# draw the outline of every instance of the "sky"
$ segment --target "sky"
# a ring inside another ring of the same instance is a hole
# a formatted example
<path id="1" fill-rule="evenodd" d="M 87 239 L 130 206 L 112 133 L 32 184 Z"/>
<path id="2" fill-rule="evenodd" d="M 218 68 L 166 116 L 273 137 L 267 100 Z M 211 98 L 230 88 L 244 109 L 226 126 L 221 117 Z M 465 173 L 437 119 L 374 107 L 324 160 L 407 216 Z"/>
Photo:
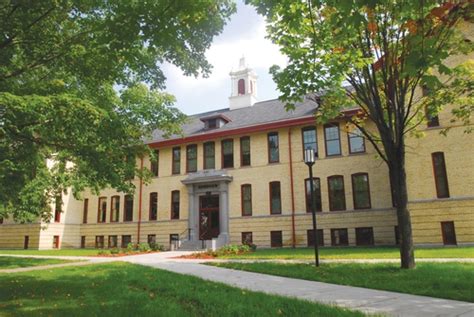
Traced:
<path id="1" fill-rule="evenodd" d="M 165 65 L 163 69 L 167 77 L 166 90 L 177 98 L 176 105 L 182 112 L 189 115 L 228 107 L 228 100 L 231 90 L 231 85 L 229 72 L 238 68 L 239 59 L 244 56 L 247 65 L 257 73 L 258 97 L 259 101 L 277 98 L 279 95 L 268 69 L 275 64 L 285 67 L 286 59 L 279 51 L 278 47 L 265 38 L 266 33 L 264 17 L 258 15 L 253 7 L 246 5 L 241 1 L 237 1 L 237 11 L 224 28 L 222 33 L 214 39 L 213 43 L 205 55 L 214 68 L 208 78 L 184 76 L 180 69 L 170 64 Z"/>

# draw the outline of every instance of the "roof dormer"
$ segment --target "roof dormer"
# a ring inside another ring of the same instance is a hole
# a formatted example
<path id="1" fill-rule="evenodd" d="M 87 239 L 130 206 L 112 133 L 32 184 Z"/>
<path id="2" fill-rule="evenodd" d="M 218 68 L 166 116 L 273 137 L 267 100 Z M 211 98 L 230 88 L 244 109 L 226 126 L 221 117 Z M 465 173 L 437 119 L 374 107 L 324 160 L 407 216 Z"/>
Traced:
<path id="1" fill-rule="evenodd" d="M 223 126 L 227 123 L 231 121 L 229 118 L 221 114 L 216 114 L 208 116 L 202 117 L 199 119 L 205 124 L 205 128 L 206 130 L 217 129 Z"/>

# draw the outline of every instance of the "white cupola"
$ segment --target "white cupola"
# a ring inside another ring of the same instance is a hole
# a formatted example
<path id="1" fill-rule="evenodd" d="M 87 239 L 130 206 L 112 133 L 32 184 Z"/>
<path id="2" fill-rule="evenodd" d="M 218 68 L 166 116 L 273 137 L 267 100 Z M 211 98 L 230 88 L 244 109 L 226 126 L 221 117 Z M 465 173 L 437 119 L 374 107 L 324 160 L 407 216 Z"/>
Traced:
<path id="1" fill-rule="evenodd" d="M 246 65 L 244 56 L 239 60 L 239 68 L 235 71 L 230 71 L 231 81 L 231 95 L 229 98 L 229 106 L 230 110 L 246 107 L 252 106 L 257 100 L 257 76 L 255 72 L 250 68 Z"/>

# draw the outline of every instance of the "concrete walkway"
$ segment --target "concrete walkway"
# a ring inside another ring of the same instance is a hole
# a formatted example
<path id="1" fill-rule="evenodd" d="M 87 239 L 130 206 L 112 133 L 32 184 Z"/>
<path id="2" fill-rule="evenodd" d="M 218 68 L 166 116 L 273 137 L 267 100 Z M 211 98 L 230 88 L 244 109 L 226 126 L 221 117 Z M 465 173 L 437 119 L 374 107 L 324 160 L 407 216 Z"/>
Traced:
<path id="1" fill-rule="evenodd" d="M 175 257 L 191 253 L 175 251 L 122 257 L 118 258 L 74 257 L 30 256 L 40 258 L 85 259 L 86 262 L 66 263 L 72 265 L 83 265 L 108 262 L 120 261 L 162 269 L 181 274 L 191 275 L 208 280 L 225 284 L 249 290 L 290 297 L 326 304 L 336 305 L 369 313 L 387 314 L 394 316 L 461 316 L 465 317 L 474 316 L 474 304 L 465 302 L 376 290 L 289 278 L 215 267 L 202 264 L 204 262 L 211 262 L 216 260 L 198 260 L 180 259 Z M 57 264 L 45 266 L 42 269 L 58 266 Z M 28 269 L 37 269 L 37 267 L 32 267 Z"/>

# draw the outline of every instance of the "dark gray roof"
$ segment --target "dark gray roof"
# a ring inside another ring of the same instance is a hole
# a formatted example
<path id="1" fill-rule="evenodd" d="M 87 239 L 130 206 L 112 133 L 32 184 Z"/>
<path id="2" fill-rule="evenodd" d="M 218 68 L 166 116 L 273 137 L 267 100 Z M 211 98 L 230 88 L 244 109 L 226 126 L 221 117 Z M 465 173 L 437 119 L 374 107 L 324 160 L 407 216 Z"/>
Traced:
<path id="1" fill-rule="evenodd" d="M 218 131 L 230 130 L 245 127 L 278 121 L 299 118 L 313 115 L 316 108 L 316 103 L 306 97 L 303 102 L 295 104 L 295 110 L 286 111 L 283 103 L 277 99 L 258 102 L 252 106 L 231 110 L 228 108 L 197 114 L 189 116 L 187 122 L 182 127 L 184 137 L 196 135 L 201 135 Z M 199 118 L 207 117 L 220 114 L 224 115 L 232 121 L 217 129 L 205 129 L 204 124 Z M 165 140 L 160 130 L 155 130 L 152 135 L 152 139 L 145 142 L 152 143 Z M 181 138 L 182 136 L 174 135 L 167 139 Z"/>

